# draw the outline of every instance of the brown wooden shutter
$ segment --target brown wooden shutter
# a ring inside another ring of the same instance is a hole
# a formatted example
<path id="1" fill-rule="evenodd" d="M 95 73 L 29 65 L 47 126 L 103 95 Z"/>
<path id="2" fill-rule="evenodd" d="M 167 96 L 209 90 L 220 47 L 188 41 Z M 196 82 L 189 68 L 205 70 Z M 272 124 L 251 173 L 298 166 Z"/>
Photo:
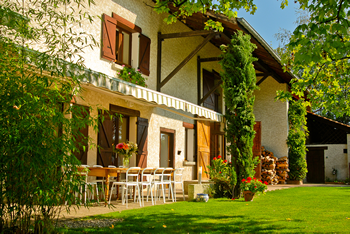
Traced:
<path id="1" fill-rule="evenodd" d="M 147 157 L 148 153 L 147 149 L 148 137 L 148 119 L 138 117 L 137 120 L 137 142 L 138 146 L 137 161 L 136 163 L 138 167 L 144 168 L 147 167 Z"/>
<path id="2" fill-rule="evenodd" d="M 209 169 L 206 167 L 210 165 L 210 122 L 208 121 L 197 121 L 197 142 L 198 146 L 197 167 L 197 177 L 199 169 L 198 171 L 199 166 L 202 166 L 202 179 L 209 179 Z"/>
<path id="3" fill-rule="evenodd" d="M 79 150 L 78 152 L 74 152 L 74 154 L 79 161 L 83 164 L 87 164 L 87 158 L 88 146 L 88 142 L 85 140 L 83 142 L 83 138 L 87 139 L 86 138 L 88 137 L 88 125 L 87 125 L 83 128 L 79 129 L 79 131 L 82 135 L 83 136 L 78 136 L 76 140 L 78 150 Z M 81 114 L 84 119 L 88 114 L 89 116 L 89 107 L 85 106 L 82 106 L 80 107 L 85 109 L 85 111 L 81 109 Z M 78 104 L 73 104 L 76 105 Z M 85 151 L 84 149 L 85 146 Z"/>
<path id="4" fill-rule="evenodd" d="M 146 36 L 142 34 L 140 34 L 140 38 L 139 55 L 139 68 L 142 73 L 148 76 L 149 76 L 150 72 L 150 49 L 151 39 Z"/>
<path id="5" fill-rule="evenodd" d="M 253 157 L 259 157 L 260 159 L 261 153 L 261 122 L 259 121 L 257 121 L 254 126 L 254 130 L 256 133 L 253 142 Z M 262 163 L 260 162 L 255 168 L 255 178 L 260 179 L 261 179 L 261 167 Z"/>
<path id="6" fill-rule="evenodd" d="M 97 164 L 106 167 L 109 165 L 113 165 L 118 166 L 117 161 L 112 158 L 113 154 L 113 148 L 112 144 L 114 143 L 113 138 L 113 129 L 115 129 L 116 123 L 115 125 L 116 119 L 116 117 L 115 117 L 111 119 L 109 113 L 105 110 L 102 115 L 100 110 L 100 114 L 99 121 L 98 142 L 98 147 L 99 145 L 98 151 Z M 103 115 L 103 119 L 102 121 L 102 117 Z"/>
<path id="7" fill-rule="evenodd" d="M 116 32 L 117 20 L 105 14 L 103 14 L 102 31 L 102 58 L 103 58 L 114 61 L 116 58 Z"/>
<path id="8" fill-rule="evenodd" d="M 211 89 L 211 88 L 215 86 L 215 83 L 214 74 L 208 71 L 204 70 L 203 71 L 203 96 L 205 96 Z M 203 106 L 213 110 L 216 111 L 217 111 L 218 107 L 218 98 L 216 94 L 215 93 L 211 93 L 205 100 L 204 99 Z"/>

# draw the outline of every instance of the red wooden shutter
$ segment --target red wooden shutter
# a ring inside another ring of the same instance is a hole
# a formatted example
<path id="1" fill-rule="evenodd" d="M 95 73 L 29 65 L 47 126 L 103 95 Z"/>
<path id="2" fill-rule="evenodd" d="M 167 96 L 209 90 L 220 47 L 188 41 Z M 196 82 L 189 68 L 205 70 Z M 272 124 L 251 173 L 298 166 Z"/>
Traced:
<path id="1" fill-rule="evenodd" d="M 102 25 L 103 23 L 102 32 L 102 58 L 104 58 L 112 61 L 116 59 L 116 53 L 115 55 L 116 49 L 116 30 L 117 20 L 105 14 L 103 14 L 103 20 Z"/>
<path id="2" fill-rule="evenodd" d="M 254 126 L 254 130 L 256 133 L 253 142 L 253 157 L 259 157 L 260 159 L 261 153 L 261 122 L 259 121 L 257 121 Z M 260 179 L 261 179 L 261 161 L 255 168 L 255 178 Z"/>
<path id="3" fill-rule="evenodd" d="M 142 73 L 148 76 L 149 76 L 150 72 L 150 49 L 151 39 L 146 36 L 142 34 L 140 34 L 140 38 L 139 55 L 139 68 Z"/>
<path id="4" fill-rule="evenodd" d="M 143 168 L 147 167 L 147 156 L 148 152 L 147 150 L 148 132 L 148 119 L 138 117 L 137 122 L 137 142 L 138 146 L 137 161 L 137 166 Z"/>
<path id="5" fill-rule="evenodd" d="M 114 136 L 113 130 L 116 126 L 115 121 L 116 123 L 116 119 L 115 117 L 111 119 L 109 113 L 105 111 L 102 114 L 100 110 L 99 112 L 100 116 L 99 117 L 99 121 L 98 142 L 97 164 L 106 167 L 109 165 L 113 165 L 118 166 L 117 162 L 118 161 L 112 158 L 113 154 L 113 150 L 112 145 L 114 143 L 113 138 L 113 134 Z M 102 117 L 103 115 L 103 119 L 102 121 Z"/>

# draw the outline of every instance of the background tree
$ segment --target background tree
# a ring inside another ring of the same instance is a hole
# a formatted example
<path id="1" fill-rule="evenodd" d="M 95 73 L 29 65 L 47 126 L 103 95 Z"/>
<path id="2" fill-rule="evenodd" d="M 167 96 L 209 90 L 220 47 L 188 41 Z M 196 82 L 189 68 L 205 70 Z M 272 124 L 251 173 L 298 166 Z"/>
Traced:
<path id="1" fill-rule="evenodd" d="M 74 193 L 79 192 L 79 188 L 83 183 L 82 178 L 76 177 L 77 167 L 80 163 L 73 154 L 88 140 L 78 131 L 88 125 L 96 126 L 96 121 L 89 116 L 85 109 L 75 105 L 70 105 L 72 99 L 79 90 L 80 86 L 80 80 L 84 75 L 83 60 L 79 53 L 87 46 L 93 47 L 96 43 L 91 36 L 79 30 L 79 24 L 83 21 L 92 21 L 92 17 L 85 10 L 91 1 L 76 0 L 73 2 L 64 0 L 32 1 L 13 1 L 3 0 L 0 6 L 0 46 L 1 50 L 0 57 L 0 162 L 0 233 L 52 233 L 54 218 L 57 218 L 64 203 L 68 202 L 67 210 L 75 200 Z M 83 138 L 79 145 L 77 138 Z"/>
<path id="2" fill-rule="evenodd" d="M 301 1 L 300 9 L 307 9 L 310 13 L 310 20 L 299 25 L 295 30 L 287 46 L 287 53 L 290 56 L 285 56 L 283 61 L 287 66 L 287 70 L 295 71 L 299 78 L 292 81 L 292 93 L 302 97 L 307 90 L 307 97 L 310 101 L 313 109 L 319 109 L 323 111 L 323 115 L 328 112 L 337 117 L 350 116 L 349 96 L 350 50 L 350 39 L 349 30 L 350 22 L 349 18 L 350 14 L 349 10 L 350 2 L 343 0 L 330 1 L 326 0 L 313 0 L 311 1 Z"/>
<path id="3" fill-rule="evenodd" d="M 255 98 L 253 94 L 254 90 L 257 89 L 256 82 L 256 76 L 253 64 L 257 59 L 252 57 L 252 52 L 256 49 L 256 45 L 250 42 L 251 37 L 248 35 L 243 35 L 243 32 L 239 31 L 232 36 L 231 43 L 226 46 L 222 46 L 222 60 L 220 61 L 223 71 L 221 75 L 223 82 L 223 87 L 226 110 L 225 117 L 227 121 L 227 125 L 225 131 L 227 141 L 229 146 L 227 148 L 231 156 L 231 160 L 235 169 L 236 176 L 238 183 L 235 188 L 234 197 L 239 197 L 241 193 L 240 181 L 244 178 L 251 177 L 255 174 L 254 168 L 256 163 L 254 159 L 252 150 L 255 133 L 254 129 L 255 117 L 253 113 L 253 109 Z"/>

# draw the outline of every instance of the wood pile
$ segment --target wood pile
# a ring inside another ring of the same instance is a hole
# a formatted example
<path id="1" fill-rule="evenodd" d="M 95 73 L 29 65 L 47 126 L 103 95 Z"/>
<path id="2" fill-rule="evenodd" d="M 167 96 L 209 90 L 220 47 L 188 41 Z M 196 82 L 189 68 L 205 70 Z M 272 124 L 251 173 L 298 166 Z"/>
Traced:
<path id="1" fill-rule="evenodd" d="M 289 167 L 288 162 L 288 157 L 286 156 L 279 158 L 276 163 L 276 165 L 277 177 L 280 184 L 285 184 L 285 182 L 288 178 Z"/>
<path id="2" fill-rule="evenodd" d="M 274 157 L 273 152 L 271 152 L 265 149 L 263 145 L 262 147 L 262 154 L 261 158 L 262 166 L 261 175 L 261 179 L 264 183 L 266 181 L 268 184 L 273 185 L 277 184 L 278 183 L 278 179 L 276 175 L 276 165 L 277 159 L 278 158 Z"/>

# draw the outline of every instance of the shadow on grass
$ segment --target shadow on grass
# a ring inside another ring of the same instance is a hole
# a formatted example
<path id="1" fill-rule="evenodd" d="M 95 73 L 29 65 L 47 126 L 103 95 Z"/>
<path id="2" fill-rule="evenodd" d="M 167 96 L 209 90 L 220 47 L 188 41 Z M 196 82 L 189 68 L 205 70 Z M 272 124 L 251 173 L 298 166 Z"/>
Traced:
<path id="1" fill-rule="evenodd" d="M 296 227 L 288 227 L 275 224 L 268 220 L 261 221 L 257 220 L 251 220 L 249 216 L 235 215 L 229 215 L 214 217 L 209 214 L 195 215 L 181 215 L 174 213 L 170 214 L 163 213 L 165 214 L 144 214 L 141 216 L 127 216 L 124 221 L 119 223 L 115 223 L 113 228 L 87 229 L 75 229 L 77 230 L 70 229 L 68 233 L 239 233 L 237 232 L 251 233 L 266 232 L 264 233 L 281 232 L 301 232 L 302 230 Z"/>

